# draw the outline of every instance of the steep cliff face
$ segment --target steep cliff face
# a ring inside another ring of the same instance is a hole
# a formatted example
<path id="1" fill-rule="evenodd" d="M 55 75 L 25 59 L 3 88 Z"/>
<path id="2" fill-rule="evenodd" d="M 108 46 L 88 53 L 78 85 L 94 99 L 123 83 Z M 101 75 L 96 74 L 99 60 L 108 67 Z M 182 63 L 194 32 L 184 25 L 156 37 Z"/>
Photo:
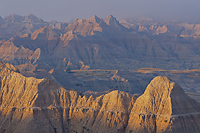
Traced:
<path id="1" fill-rule="evenodd" d="M 74 79 L 73 81 L 80 83 L 87 81 L 83 86 L 84 89 L 76 87 L 75 83 L 69 82 L 69 75 L 65 70 L 85 70 L 90 69 L 119 70 L 123 70 L 123 75 L 127 75 L 124 70 L 135 70 L 144 67 L 153 67 L 165 69 L 192 69 L 200 68 L 200 60 L 199 56 L 200 50 L 199 40 L 189 39 L 185 39 L 181 37 L 184 27 L 188 27 L 187 32 L 194 31 L 194 36 L 198 35 L 197 31 L 199 26 L 194 26 L 197 28 L 191 28 L 195 25 L 186 25 L 183 27 L 177 24 L 156 23 L 146 22 L 146 25 L 141 22 L 128 23 L 134 27 L 125 27 L 111 15 L 107 16 L 105 19 L 101 19 L 95 16 L 89 19 L 78 19 L 72 23 L 59 23 L 55 21 L 45 22 L 32 14 L 24 17 L 13 14 L 13 15 L 0 20 L 0 60 L 14 65 L 19 68 L 22 66 L 27 68 L 20 72 L 26 76 L 31 76 L 39 78 L 45 78 L 56 81 L 66 87 L 70 87 L 81 91 L 89 90 L 85 86 L 94 91 L 102 90 L 101 84 L 105 85 L 103 92 L 113 88 L 134 93 L 143 93 L 144 89 L 149 81 L 154 75 L 150 76 L 148 81 L 145 84 L 138 81 L 138 76 L 144 82 L 146 76 L 137 75 L 135 80 L 133 81 L 135 74 L 128 74 L 133 77 L 127 78 L 120 76 L 126 80 L 124 82 L 115 76 L 109 80 L 111 80 L 115 77 L 116 82 L 109 83 L 108 79 L 91 80 L 91 81 L 84 77 L 78 78 L 71 74 Z M 199 85 L 198 79 L 195 87 L 186 85 L 184 88 L 197 88 Z M 189 78 L 186 74 L 184 77 Z"/>
<path id="2" fill-rule="evenodd" d="M 22 76 L 16 68 L 11 65 L 0 62 L 0 80 L 1 84 L 0 93 L 0 132 L 14 132 L 18 133 L 25 132 L 50 132 L 55 133 L 62 132 L 111 132 L 115 133 L 128 132 L 186 132 L 190 131 L 198 133 L 200 128 L 198 124 L 200 121 L 200 107 L 198 103 L 187 96 L 179 86 L 165 77 L 157 77 L 151 81 L 144 94 L 137 99 L 135 97 L 128 93 L 116 90 L 106 94 L 101 95 L 97 97 L 93 96 L 85 96 L 78 92 L 71 90 L 67 90 L 47 79 L 37 79 L 30 77 L 29 78 Z"/>
<path id="3" fill-rule="evenodd" d="M 104 95 L 98 97 L 90 96 L 91 97 L 84 96 L 79 93 L 75 91 L 69 91 L 65 89 L 60 86 L 55 84 L 49 80 L 45 79 L 36 79 L 31 77 L 27 78 L 16 72 L 15 68 L 12 65 L 1 63 L 1 72 L 0 77 L 1 81 L 0 106 L 0 132 L 11 132 L 81 132 L 85 131 L 90 132 L 94 131 L 115 132 L 119 132 L 123 131 L 126 126 L 128 119 L 129 112 L 131 109 L 136 99 L 131 95 L 127 93 L 119 91 L 114 91 Z"/>
<path id="4" fill-rule="evenodd" d="M 148 86 L 143 95 L 138 98 L 135 103 L 129 117 L 128 125 L 126 131 L 127 132 L 131 131 L 136 132 L 191 132 L 189 131 L 195 132 L 199 132 L 200 126 L 196 123 L 200 123 L 200 104 L 186 95 L 182 89 L 179 85 L 171 81 L 166 77 L 157 76 L 159 77 L 154 78 Z"/>

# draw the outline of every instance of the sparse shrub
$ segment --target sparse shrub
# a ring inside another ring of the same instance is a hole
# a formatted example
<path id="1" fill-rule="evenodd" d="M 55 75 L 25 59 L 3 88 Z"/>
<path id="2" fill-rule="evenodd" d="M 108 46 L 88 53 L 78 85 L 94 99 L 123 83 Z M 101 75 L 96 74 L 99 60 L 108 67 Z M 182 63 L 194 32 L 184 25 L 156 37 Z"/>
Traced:
<path id="1" fill-rule="evenodd" d="M 86 129 L 85 125 L 84 127 L 83 125 L 83 129 Z"/>
<path id="2" fill-rule="evenodd" d="M 167 120 L 164 120 L 164 122 L 167 122 Z"/>

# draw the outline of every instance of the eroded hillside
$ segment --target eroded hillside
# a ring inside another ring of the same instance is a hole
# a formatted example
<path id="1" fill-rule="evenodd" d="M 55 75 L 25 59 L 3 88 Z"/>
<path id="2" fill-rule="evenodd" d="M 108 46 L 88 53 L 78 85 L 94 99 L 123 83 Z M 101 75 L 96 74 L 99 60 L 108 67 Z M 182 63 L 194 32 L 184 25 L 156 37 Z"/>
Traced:
<path id="1" fill-rule="evenodd" d="M 112 133 L 130 132 L 189 132 L 187 131 L 199 132 L 200 128 L 198 124 L 200 120 L 199 113 L 200 115 L 200 104 L 187 96 L 179 85 L 173 82 L 166 77 L 159 76 L 153 79 L 145 91 L 144 94 L 137 98 L 130 94 L 125 92 L 116 90 L 99 96 L 92 96 L 94 95 L 87 96 L 72 90 L 67 90 L 59 85 L 52 82 L 52 81 L 45 79 L 36 79 L 32 77 L 27 78 L 21 75 L 17 69 L 11 65 L 0 62 L 1 93 L 0 97 L 1 101 L 0 108 L 0 128 L 1 132 L 54 132 L 103 132 L 114 132 Z"/>
<path id="2" fill-rule="evenodd" d="M 93 91 L 110 91 L 116 89 L 132 93 L 142 94 L 145 88 L 155 75 L 167 76 L 180 83 L 185 91 L 189 91 L 192 89 L 199 93 L 198 74 L 195 72 L 189 75 L 183 74 L 172 74 L 167 71 L 162 73 L 158 72 L 152 73 L 137 73 L 136 70 L 143 68 L 158 68 L 168 70 L 176 70 L 199 69 L 199 54 L 199 24 L 176 23 L 172 22 L 165 23 L 155 22 L 151 20 L 146 21 L 142 20 L 118 20 L 110 14 L 105 19 L 94 16 L 88 19 L 76 19 L 76 21 L 68 23 L 64 22 L 62 23 L 54 21 L 46 22 L 32 14 L 25 16 L 21 16 L 13 14 L 4 18 L 0 18 L 0 59 L 4 62 L 12 64 L 19 69 L 24 76 L 39 78 L 47 78 L 66 87 L 73 88 L 76 90 L 84 92 L 88 90 Z"/>

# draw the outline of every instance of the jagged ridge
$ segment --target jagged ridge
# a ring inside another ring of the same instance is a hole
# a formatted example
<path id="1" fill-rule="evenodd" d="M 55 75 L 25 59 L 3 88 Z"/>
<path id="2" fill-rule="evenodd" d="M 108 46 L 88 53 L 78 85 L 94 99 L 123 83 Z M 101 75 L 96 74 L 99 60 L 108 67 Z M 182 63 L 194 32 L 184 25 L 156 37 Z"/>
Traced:
<path id="1" fill-rule="evenodd" d="M 91 132 L 95 131 L 102 132 L 159 132 L 189 132 L 187 131 L 199 132 L 200 126 L 197 124 L 200 120 L 199 107 L 199 103 L 198 103 L 187 96 L 179 86 L 165 77 L 155 77 L 148 86 L 144 94 L 137 99 L 133 96 L 131 94 L 116 90 L 104 95 L 98 97 L 90 96 L 83 96 L 82 94 L 75 91 L 70 91 L 65 89 L 59 85 L 55 84 L 49 80 L 43 79 L 27 78 L 18 73 L 18 70 L 11 65 L 2 63 L 0 64 L 1 70 L 0 76 L 1 80 L 1 93 L 0 97 L 1 101 L 0 108 L 1 115 L 0 120 L 0 129 L 2 133 L 3 131 L 12 132 Z M 183 107 L 183 102 L 185 106 Z"/>
<path id="2" fill-rule="evenodd" d="M 56 132 L 73 132 L 74 129 L 79 132 L 86 130 L 85 127 L 89 128 L 92 131 L 105 129 L 103 130 L 108 131 L 115 131 L 118 126 L 118 130 L 122 130 L 126 125 L 128 118 L 128 113 L 132 107 L 135 100 L 133 96 L 127 93 L 119 91 L 114 91 L 105 95 L 102 95 L 98 97 L 93 97 L 92 95 L 89 97 L 83 96 L 79 93 L 75 91 L 69 91 L 65 89 L 60 86 L 55 84 L 49 80 L 43 79 L 27 78 L 18 73 L 8 69 L 5 64 L 2 63 L 3 68 L 0 75 L 1 79 L 1 93 L 0 97 L 1 101 L 0 107 L 1 117 L 0 127 L 1 131 L 14 132 L 54 132 L 56 129 Z M 45 127 L 41 127 L 41 125 L 45 125 Z"/>

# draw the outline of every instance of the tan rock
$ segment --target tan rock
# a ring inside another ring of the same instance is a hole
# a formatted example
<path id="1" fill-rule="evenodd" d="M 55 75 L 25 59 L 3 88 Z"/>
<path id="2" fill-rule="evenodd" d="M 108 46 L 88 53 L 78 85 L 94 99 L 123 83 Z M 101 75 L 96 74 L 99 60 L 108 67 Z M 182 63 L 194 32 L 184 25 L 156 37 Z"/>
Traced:
<path id="1" fill-rule="evenodd" d="M 194 125 L 188 124 L 188 120 L 193 123 L 198 123 L 200 119 L 199 120 L 200 112 L 200 104 L 195 101 L 185 94 L 181 87 L 177 84 L 173 82 L 166 77 L 163 77 L 159 76 L 155 78 L 154 78 L 148 86 L 143 95 L 138 98 L 135 103 L 129 117 L 128 125 L 126 131 L 127 132 L 131 131 L 136 132 L 172 132 L 187 132 L 191 131 L 195 132 L 199 132 L 199 125 L 195 124 Z M 194 115 L 197 119 L 193 119 Z M 184 122 L 184 119 L 187 119 L 187 121 Z M 178 124 L 178 123 L 182 123 L 183 124 Z"/>
<path id="2" fill-rule="evenodd" d="M 199 103 L 188 97 L 181 88 L 181 87 L 167 78 L 161 76 L 154 78 L 148 86 L 144 94 L 137 99 L 133 96 L 131 94 L 116 90 L 100 96 L 96 97 L 92 95 L 90 96 L 85 96 L 78 92 L 74 91 L 69 91 L 47 79 L 36 79 L 32 77 L 27 78 L 21 75 L 16 68 L 11 65 L 0 62 L 0 79 L 1 83 L 0 94 L 0 132 L 14 132 L 18 133 L 25 132 L 85 132 L 101 132 L 120 133 L 125 131 L 128 132 L 169 132 L 199 132 L 200 128 L 198 124 L 200 122 Z"/>

